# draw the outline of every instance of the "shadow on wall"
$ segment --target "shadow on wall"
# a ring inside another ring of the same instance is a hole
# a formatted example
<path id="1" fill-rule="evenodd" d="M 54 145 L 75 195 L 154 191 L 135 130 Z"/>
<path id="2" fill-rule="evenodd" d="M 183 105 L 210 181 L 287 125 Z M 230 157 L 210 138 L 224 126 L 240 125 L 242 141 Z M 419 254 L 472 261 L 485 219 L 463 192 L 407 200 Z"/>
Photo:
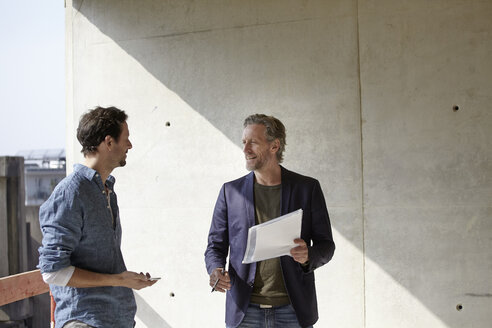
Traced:
<path id="1" fill-rule="evenodd" d="M 172 328 L 152 307 L 135 291 L 134 292 L 135 298 L 138 310 L 137 315 L 140 320 L 148 327 L 153 327 Z"/>
<path id="2" fill-rule="evenodd" d="M 359 108 L 355 53 L 355 43 L 335 50 L 331 43 L 345 41 L 320 31 L 345 25 L 352 31 L 356 17 L 347 16 L 353 8 L 351 1 L 331 8 L 322 1 L 312 1 L 314 5 L 292 4 L 290 9 L 277 15 L 268 5 L 256 2 L 252 9 L 247 3 L 239 2 L 229 7 L 218 3 L 181 1 L 171 8 L 167 2 L 151 1 L 146 5 L 114 2 L 110 5 L 95 1 L 74 1 L 72 6 L 105 35 L 109 37 L 166 87 L 173 92 L 241 149 L 242 125 L 244 118 L 253 113 L 267 113 L 279 117 L 287 127 L 286 163 L 289 169 L 318 178 L 329 203 L 339 207 L 355 207 L 356 213 L 360 212 L 360 161 Z M 354 235 L 354 229 L 346 224 L 333 221 L 334 228 L 346 236 Z M 90 47 L 97 47 L 102 45 L 95 41 Z M 342 37 L 350 39 L 356 40 L 355 35 Z M 326 76 L 338 76 L 333 79 Z"/>
<path id="3" fill-rule="evenodd" d="M 359 116 L 355 42 L 355 17 L 350 16 L 354 3 L 349 1 L 334 2 L 333 9 L 323 1 L 302 2 L 271 8 L 271 4 L 256 1 L 253 6 L 247 2 L 237 2 L 232 6 L 209 2 L 181 1 L 171 4 L 161 1 L 150 1 L 140 6 L 133 2 L 104 4 L 96 1 L 74 1 L 73 6 L 96 27 L 115 42 L 167 88 L 181 97 L 187 104 L 219 130 L 236 145 L 241 146 L 242 124 L 244 118 L 253 113 L 268 113 L 278 116 L 288 127 L 286 160 L 302 169 L 301 173 L 308 173 L 323 180 L 326 194 L 330 196 L 331 187 L 360 175 Z M 333 176 L 346 174 L 333 169 L 335 157 L 340 166 L 346 164 L 350 167 L 348 176 Z M 343 36 L 321 31 L 345 27 L 351 32 Z M 344 42 L 349 45 L 335 49 L 331 44 Z M 358 198 L 360 189 L 347 195 Z M 337 195 L 346 204 L 354 201 Z M 320 154 L 324 154 L 324 159 L 320 162 Z M 347 152 L 348 146 L 356 148 Z M 326 76 L 338 76 L 332 80 Z M 325 140 L 315 144 L 314 140 Z"/>
<path id="4" fill-rule="evenodd" d="M 329 204 L 360 209 L 360 130 L 357 64 L 357 39 L 346 33 L 322 33 L 336 25 L 339 30 L 352 31 L 357 22 L 351 11 L 355 2 L 345 1 L 319 1 L 290 3 L 291 8 L 276 11 L 259 1 L 252 6 L 245 2 L 237 2 L 233 7 L 207 2 L 175 1 L 173 7 L 165 1 L 149 1 L 149 5 L 114 1 L 110 5 L 95 1 L 74 1 L 73 6 L 105 35 L 110 38 L 167 88 L 174 92 L 235 144 L 240 145 L 243 118 L 254 112 L 272 113 L 282 119 L 289 130 L 287 135 L 297 137 L 288 146 L 286 157 L 294 153 L 299 160 L 289 160 L 290 168 L 314 176 L 323 181 L 323 188 Z M 448 288 L 446 280 L 439 286 L 432 286 L 433 299 L 427 297 L 431 292 L 423 289 L 425 276 L 417 270 L 408 274 L 408 258 L 421 260 L 422 254 L 409 254 L 406 246 L 393 250 L 380 250 L 377 246 L 366 248 L 366 255 L 377 264 L 450 327 L 456 326 L 453 318 L 442 312 L 448 301 L 439 297 L 440 292 Z M 415 211 L 415 216 L 406 216 L 393 221 L 402 231 L 389 231 L 385 238 L 393 245 L 402 245 L 399 237 L 434 238 L 432 231 L 421 231 L 427 222 Z M 333 227 L 360 249 L 362 244 L 355 230 L 360 230 L 361 220 L 349 223 L 332 221 Z M 150 326 L 168 326 L 162 318 L 136 294 L 139 309 L 147 308 Z M 451 251 L 437 247 L 430 260 L 442 254 L 448 255 Z M 427 268 L 435 268 L 435 263 L 419 263 Z M 474 244 L 468 244 L 466 252 L 473 253 Z M 457 220 L 454 224 L 458 232 L 461 221 Z M 414 225 L 409 228 L 407 220 L 414 220 Z M 374 237 L 366 246 L 377 242 Z M 482 215 L 489 218 L 489 212 Z M 415 245 L 411 250 L 417 253 Z M 381 213 L 388 216 L 394 213 Z M 465 251 L 457 250 L 460 255 Z"/>
<path id="5" fill-rule="evenodd" d="M 353 31 L 354 17 L 346 16 L 353 6 L 353 2 L 341 1 L 342 5 L 322 14 L 334 19 L 311 18 L 320 15 L 327 2 L 321 1 L 290 3 L 291 8 L 277 15 L 267 2 L 256 1 L 254 6 L 240 1 L 231 6 L 207 1 L 150 1 L 145 3 L 112 1 L 110 5 L 96 1 L 73 1 L 74 10 L 87 19 L 103 34 L 109 37 L 168 89 L 173 92 L 241 149 L 242 125 L 244 118 L 253 113 L 265 113 L 275 115 L 283 121 L 287 128 L 287 168 L 319 178 L 325 195 L 336 195 L 340 200 L 331 200 L 344 206 L 356 204 L 356 213 L 360 212 L 360 204 L 353 201 L 360 196 L 360 188 L 340 196 L 340 192 L 334 192 L 341 184 L 353 178 L 358 187 L 360 171 L 357 73 L 353 55 L 348 55 L 356 46 L 352 45 L 347 49 L 334 49 L 330 43 L 341 41 L 319 31 L 340 25 L 349 26 Z M 346 222 L 338 223 L 332 220 L 333 227 L 343 235 L 358 235 Z M 347 128 L 342 122 L 334 120 L 345 107 L 344 120 L 357 123 Z M 347 177 L 340 177 L 335 167 L 351 167 L 343 170 Z M 87 48 L 105 45 L 92 39 Z M 355 150 L 347 151 L 347 144 L 356 145 Z M 343 78 L 327 79 L 331 74 Z M 351 67 L 353 72 L 344 72 L 346 67 Z M 349 37 L 355 39 L 355 33 Z"/>

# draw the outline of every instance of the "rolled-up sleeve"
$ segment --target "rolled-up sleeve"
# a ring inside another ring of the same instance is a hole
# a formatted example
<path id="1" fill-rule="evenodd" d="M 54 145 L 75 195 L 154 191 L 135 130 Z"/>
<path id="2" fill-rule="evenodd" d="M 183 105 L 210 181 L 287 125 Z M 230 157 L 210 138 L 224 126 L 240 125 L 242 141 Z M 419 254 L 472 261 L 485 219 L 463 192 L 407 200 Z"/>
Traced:
<path id="1" fill-rule="evenodd" d="M 39 249 L 39 267 L 42 273 L 58 271 L 71 265 L 70 256 L 79 243 L 82 233 L 82 229 L 83 223 L 81 210 L 78 204 L 76 196 L 68 190 L 61 190 L 61 188 L 54 191 L 48 200 L 41 206 L 39 215 L 40 225 L 43 235 L 42 245 Z"/>

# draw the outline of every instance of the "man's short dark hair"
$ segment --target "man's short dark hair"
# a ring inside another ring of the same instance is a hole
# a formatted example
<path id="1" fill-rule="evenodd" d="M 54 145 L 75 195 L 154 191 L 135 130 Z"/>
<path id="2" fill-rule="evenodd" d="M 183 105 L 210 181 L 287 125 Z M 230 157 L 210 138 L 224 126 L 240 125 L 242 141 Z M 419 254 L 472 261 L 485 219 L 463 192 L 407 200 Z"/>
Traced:
<path id="1" fill-rule="evenodd" d="M 255 124 L 263 124 L 266 128 L 266 135 L 267 141 L 271 142 L 278 138 L 280 145 L 279 149 L 276 154 L 278 162 L 281 163 L 283 160 L 283 153 L 285 149 L 286 143 L 286 135 L 285 128 L 282 122 L 276 118 L 272 116 L 268 116 L 264 114 L 254 114 L 247 117 L 243 125 L 245 129 L 248 125 Z"/>
<path id="2" fill-rule="evenodd" d="M 117 143 L 122 131 L 122 124 L 127 120 L 128 116 L 124 111 L 114 107 L 110 107 L 106 108 L 102 107 L 97 107 L 82 115 L 77 130 L 77 138 L 82 146 L 81 152 L 85 155 L 96 152 L 99 145 L 108 135 L 115 139 Z"/>

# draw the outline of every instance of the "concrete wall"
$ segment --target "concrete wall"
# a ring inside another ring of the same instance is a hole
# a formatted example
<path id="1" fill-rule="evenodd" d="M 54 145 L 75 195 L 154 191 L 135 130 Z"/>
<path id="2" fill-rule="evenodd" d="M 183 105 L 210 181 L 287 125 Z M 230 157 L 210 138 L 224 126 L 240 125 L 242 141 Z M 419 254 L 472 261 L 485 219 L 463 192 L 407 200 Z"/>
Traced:
<path id="1" fill-rule="evenodd" d="M 492 148 L 492 114 L 490 104 L 492 93 L 492 61 L 492 1 L 362 1 L 359 8 L 364 171 L 364 195 L 366 270 L 366 303 L 367 327 L 375 327 L 382 321 L 393 327 L 488 327 L 492 318 L 492 281 L 489 277 L 492 271 Z M 396 281 L 397 285 L 385 283 L 389 280 Z M 459 304 L 464 308 L 457 312 Z"/>
<path id="2" fill-rule="evenodd" d="M 337 247 L 333 261 L 316 271 L 320 316 L 319 327 L 487 327 L 491 321 L 492 267 L 492 151 L 488 141 L 492 139 L 492 114 L 490 110 L 492 63 L 492 1 L 350 1 L 344 0 L 292 1 L 67 1 L 67 159 L 69 164 L 83 160 L 74 134 L 81 113 L 97 105 L 115 105 L 127 110 L 133 148 L 129 153 L 127 167 L 115 170 L 123 229 L 123 250 L 129 269 L 164 277 L 156 286 L 137 292 L 137 327 L 223 327 L 224 296 L 210 293 L 203 257 L 212 211 L 221 183 L 246 174 L 240 144 L 243 117 L 260 111 L 279 117 L 287 127 L 286 168 L 320 179 L 330 213 Z"/>

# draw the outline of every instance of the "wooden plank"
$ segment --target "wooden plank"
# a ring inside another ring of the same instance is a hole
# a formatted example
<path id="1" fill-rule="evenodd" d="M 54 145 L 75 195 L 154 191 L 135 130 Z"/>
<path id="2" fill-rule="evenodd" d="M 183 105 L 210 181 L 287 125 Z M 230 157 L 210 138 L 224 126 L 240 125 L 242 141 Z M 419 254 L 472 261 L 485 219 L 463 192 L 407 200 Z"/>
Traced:
<path id="1" fill-rule="evenodd" d="M 18 274 L 0 278 L 0 306 L 7 304 L 37 295 L 45 293 L 49 291 L 49 287 L 42 279 L 40 270 L 32 270 L 34 271 L 25 272 Z"/>

